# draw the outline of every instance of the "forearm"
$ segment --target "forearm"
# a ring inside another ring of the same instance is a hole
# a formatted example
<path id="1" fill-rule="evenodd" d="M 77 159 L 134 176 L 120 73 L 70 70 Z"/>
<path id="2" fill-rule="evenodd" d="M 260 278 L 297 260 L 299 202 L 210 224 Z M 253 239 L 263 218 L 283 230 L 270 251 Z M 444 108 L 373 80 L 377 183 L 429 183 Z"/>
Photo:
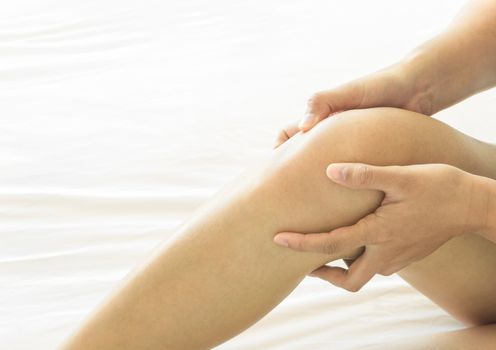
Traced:
<path id="1" fill-rule="evenodd" d="M 496 0 L 478 0 L 469 2 L 446 30 L 431 40 L 425 43 L 413 51 L 401 64 L 406 80 L 412 82 L 414 93 L 417 99 L 428 101 L 430 110 L 428 114 L 433 114 L 458 102 L 474 94 L 492 87 L 496 84 Z"/>

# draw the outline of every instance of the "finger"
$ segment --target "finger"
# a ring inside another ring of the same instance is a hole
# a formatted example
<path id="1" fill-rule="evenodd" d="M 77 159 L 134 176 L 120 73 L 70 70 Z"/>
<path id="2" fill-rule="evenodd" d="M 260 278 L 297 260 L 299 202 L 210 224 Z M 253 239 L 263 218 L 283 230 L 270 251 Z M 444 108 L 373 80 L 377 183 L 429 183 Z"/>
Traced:
<path id="1" fill-rule="evenodd" d="M 308 252 L 315 252 L 329 255 L 346 254 L 355 249 L 365 245 L 366 239 L 364 232 L 358 226 L 352 225 L 354 226 L 342 227 L 326 233 L 309 233 L 305 234 L 290 232 L 281 232 L 274 237 L 274 243 L 285 246 L 297 251 Z"/>
<path id="2" fill-rule="evenodd" d="M 347 269 L 335 266 L 330 266 L 324 265 L 310 272 L 308 276 L 316 277 L 326 281 L 338 287 L 342 288 L 342 282 L 346 277 Z"/>
<path id="3" fill-rule="evenodd" d="M 349 269 L 338 267 L 333 267 L 325 265 L 311 272 L 309 275 L 320 278 L 336 286 L 352 292 L 356 292 L 362 288 L 365 284 L 371 280 L 376 273 L 376 271 L 367 257 L 366 252 L 354 261 Z"/>
<path id="4" fill-rule="evenodd" d="M 362 84 L 347 84 L 337 88 L 318 92 L 311 96 L 307 103 L 307 111 L 305 116 L 298 125 L 303 132 L 309 130 L 320 121 L 337 112 L 352 109 L 359 108 L 364 95 Z"/>
<path id="5" fill-rule="evenodd" d="M 370 253 L 368 253 L 366 248 L 364 253 L 353 262 L 347 271 L 346 275 L 341 281 L 341 287 L 347 290 L 352 292 L 356 292 L 360 290 L 363 286 L 371 280 L 377 272 L 378 269 L 372 258 Z"/>
<path id="6" fill-rule="evenodd" d="M 359 189 L 371 189 L 380 190 L 385 192 L 396 191 L 400 191 L 409 180 L 408 172 L 401 166 L 377 166 L 359 163 L 333 163 L 328 166 L 326 172 L 328 177 L 335 182 L 350 188 Z"/>
<path id="7" fill-rule="evenodd" d="M 276 141 L 273 147 L 274 149 L 278 147 L 285 142 L 290 138 L 300 131 L 300 130 L 297 125 L 298 124 L 293 123 L 286 126 L 282 129 L 281 129 L 277 135 L 276 140 Z"/>

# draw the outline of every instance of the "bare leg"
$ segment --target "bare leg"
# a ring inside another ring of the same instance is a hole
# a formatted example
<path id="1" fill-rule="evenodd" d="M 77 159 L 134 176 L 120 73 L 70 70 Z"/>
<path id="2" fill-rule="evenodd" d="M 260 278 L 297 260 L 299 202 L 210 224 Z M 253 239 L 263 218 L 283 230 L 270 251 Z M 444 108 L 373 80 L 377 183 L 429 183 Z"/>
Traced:
<path id="1" fill-rule="evenodd" d="M 491 324 L 493 325 L 480 326 L 452 332 L 436 335 L 426 340 L 425 345 L 422 349 L 424 350 L 428 349 L 435 350 L 463 350 L 468 349 L 489 350 L 494 349 L 496 342 L 496 324 Z"/>
<path id="2" fill-rule="evenodd" d="M 306 134 L 298 134 L 266 158 L 260 166 L 227 187 L 180 228 L 175 237 L 160 247 L 147 263 L 132 274 L 121 287 L 66 345 L 66 349 L 195 349 L 212 347 L 242 331 L 262 317 L 291 292 L 307 273 L 319 266 L 340 257 L 309 253 L 298 253 L 276 246 L 272 241 L 274 235 L 281 231 L 322 231 L 350 224 L 376 208 L 383 196 L 377 191 L 354 191 L 337 186 L 326 179 L 325 170 L 328 163 L 350 161 L 377 164 L 404 164 L 438 162 L 448 163 L 480 175 L 496 177 L 496 161 L 488 165 L 483 159 L 496 156 L 496 152 L 492 146 L 478 142 L 431 118 L 400 110 L 383 108 L 348 112 L 323 122 Z M 471 236 L 452 243 L 450 248 L 435 253 L 435 263 L 426 262 L 405 270 L 404 276 L 427 295 L 454 314 L 469 320 L 496 320 L 496 308 L 490 297 L 496 294 L 496 283 L 493 277 L 496 266 L 496 245 L 475 236 Z M 459 280 L 468 278 L 471 289 L 454 290 Z M 478 256 L 460 267 L 457 260 Z M 475 293 L 482 297 L 469 304 L 468 299 Z"/>
<path id="3" fill-rule="evenodd" d="M 365 348 L 368 350 L 465 350 L 469 349 L 486 350 L 493 350 L 496 343 L 496 324 L 490 325 L 478 326 L 461 330 L 438 334 L 422 339 L 417 338 L 413 339 L 408 339 L 390 344 L 380 344 Z"/>

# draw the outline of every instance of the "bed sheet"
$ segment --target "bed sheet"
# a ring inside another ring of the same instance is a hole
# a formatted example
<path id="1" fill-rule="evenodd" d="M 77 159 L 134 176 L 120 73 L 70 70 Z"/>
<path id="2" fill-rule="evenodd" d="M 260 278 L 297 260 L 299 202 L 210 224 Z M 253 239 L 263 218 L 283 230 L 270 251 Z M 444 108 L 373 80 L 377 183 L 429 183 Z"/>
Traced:
<path id="1" fill-rule="evenodd" d="M 61 0 L 33 1 L 22 0 L 0 4 L 0 228 L 0 348 L 8 349 L 53 349 L 85 317 L 123 276 L 196 209 L 223 186 L 269 151 L 279 128 L 302 115 L 307 97 L 314 91 L 332 86 L 387 65 L 442 28 L 463 1 L 376 1 L 372 3 L 357 1 L 199 1 Z M 293 293 L 262 320 L 242 334 L 222 345 L 218 349 L 360 349 L 369 344 L 406 337 L 419 337 L 441 331 L 459 329 L 461 325 L 397 277 L 378 277 L 358 294 L 350 294 L 316 279 L 305 279 Z M 483 139 L 489 139 L 488 130 L 496 130 L 495 118 L 487 119 L 484 129 L 472 121 L 490 114 L 495 101 L 494 94 L 485 94 L 441 116 L 463 130 Z"/>

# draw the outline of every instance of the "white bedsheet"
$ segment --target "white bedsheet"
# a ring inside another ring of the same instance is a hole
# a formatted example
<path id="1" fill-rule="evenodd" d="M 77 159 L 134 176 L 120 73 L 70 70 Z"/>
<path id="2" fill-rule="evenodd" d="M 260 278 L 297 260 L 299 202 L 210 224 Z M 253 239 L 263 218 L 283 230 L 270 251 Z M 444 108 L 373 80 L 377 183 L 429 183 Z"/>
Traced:
<path id="1" fill-rule="evenodd" d="M 302 116 L 306 99 L 313 91 L 330 87 L 389 64 L 446 25 L 463 1 L 285 1 L 116 0 L 80 1 L 74 0 L 16 1 L 0 3 L 0 313 L 0 349 L 52 349 L 87 315 L 120 279 L 195 209 L 226 183 L 270 149 L 279 127 Z M 377 277 L 359 294 L 349 294 L 310 277 L 264 319 L 239 336 L 218 348 L 222 349 L 359 349 L 368 344 L 404 337 L 414 337 L 460 328 L 460 324 L 397 277 Z M 486 93 L 438 117 L 477 137 L 491 140 L 491 130 L 496 130 L 496 118 L 489 118 L 496 101 L 493 93 Z"/>

